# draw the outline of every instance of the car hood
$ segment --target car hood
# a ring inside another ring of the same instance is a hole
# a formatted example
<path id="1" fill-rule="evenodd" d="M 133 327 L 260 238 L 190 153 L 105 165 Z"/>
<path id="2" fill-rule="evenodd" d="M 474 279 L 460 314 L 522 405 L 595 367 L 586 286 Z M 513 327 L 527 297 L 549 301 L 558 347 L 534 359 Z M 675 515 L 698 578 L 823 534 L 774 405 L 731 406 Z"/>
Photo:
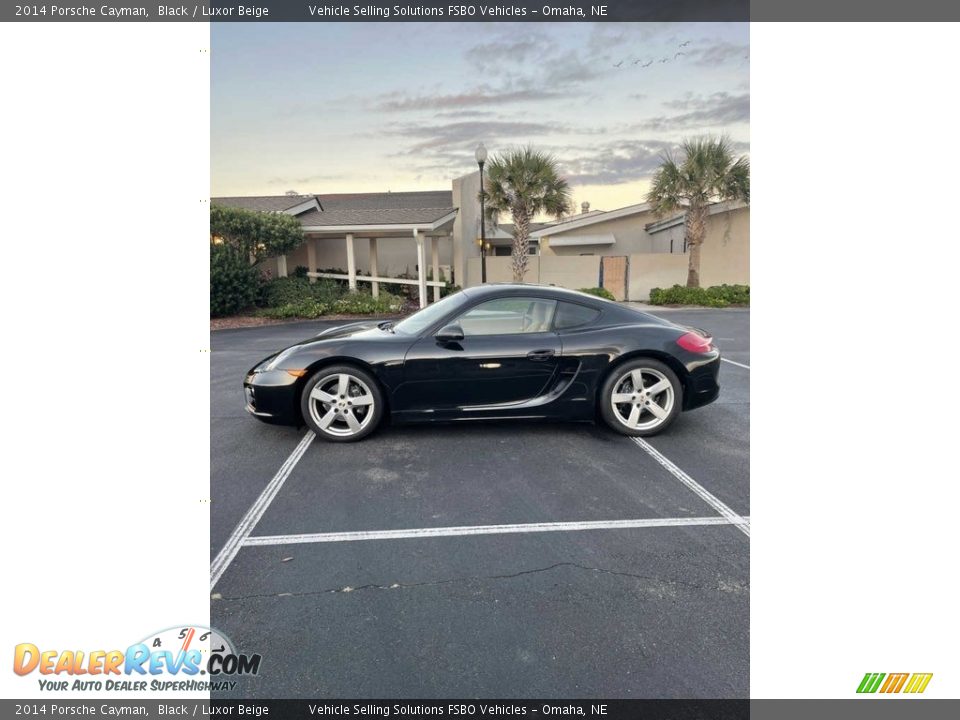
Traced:
<path id="1" fill-rule="evenodd" d="M 344 338 L 363 334 L 373 330 L 379 331 L 378 324 L 383 321 L 360 321 L 329 328 L 319 333 L 313 338 L 301 344 L 314 341 L 318 339 L 325 339 Z"/>
<path id="2" fill-rule="evenodd" d="M 300 349 L 312 346 L 322 346 L 329 341 L 333 344 L 348 339 L 383 339 L 391 334 L 378 328 L 378 324 L 383 321 L 361 321 L 330 328 L 316 335 L 292 344 L 281 350 L 266 357 L 257 364 L 250 372 L 263 372 L 270 363 L 280 355 L 288 356 L 296 352 Z"/>

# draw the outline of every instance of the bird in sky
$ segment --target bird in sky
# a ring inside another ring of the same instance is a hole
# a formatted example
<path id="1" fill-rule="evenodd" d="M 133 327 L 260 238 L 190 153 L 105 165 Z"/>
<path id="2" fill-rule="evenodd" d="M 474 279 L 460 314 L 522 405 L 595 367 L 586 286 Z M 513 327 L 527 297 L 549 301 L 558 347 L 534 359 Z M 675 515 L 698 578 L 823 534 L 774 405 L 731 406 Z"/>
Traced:
<path id="1" fill-rule="evenodd" d="M 663 63 L 667 63 L 670 61 L 669 58 L 663 58 L 659 61 L 662 65 Z"/>
<path id="2" fill-rule="evenodd" d="M 613 67 L 618 68 L 622 66 L 624 61 L 622 59 L 621 61 L 613 65 Z"/>
<path id="3" fill-rule="evenodd" d="M 680 48 L 685 47 L 689 45 L 691 41 L 687 40 L 685 41 L 679 45 Z"/>
<path id="4" fill-rule="evenodd" d="M 649 60 L 649 61 L 642 65 L 641 67 L 645 68 L 650 66 L 653 62 L 653 60 Z"/>
<path id="5" fill-rule="evenodd" d="M 678 58 L 678 57 L 687 55 L 687 53 L 683 52 L 677 52 L 675 55 L 674 59 Z"/>

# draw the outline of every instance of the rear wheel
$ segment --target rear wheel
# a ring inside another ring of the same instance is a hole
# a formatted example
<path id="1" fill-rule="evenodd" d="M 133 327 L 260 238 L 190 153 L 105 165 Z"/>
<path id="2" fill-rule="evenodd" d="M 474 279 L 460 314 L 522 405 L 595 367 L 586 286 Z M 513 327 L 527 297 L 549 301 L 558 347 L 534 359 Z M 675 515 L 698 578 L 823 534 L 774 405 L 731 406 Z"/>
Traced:
<path id="1" fill-rule="evenodd" d="M 304 419 L 317 436 L 325 440 L 336 442 L 347 442 L 359 440 L 373 432 L 382 417 L 384 407 L 383 396 L 376 381 L 369 373 L 353 366 L 330 366 L 320 370 L 307 381 L 301 396 L 301 408 Z"/>
<path id="2" fill-rule="evenodd" d="M 601 391 L 601 414 L 606 423 L 615 431 L 629 436 L 651 436 L 663 431 L 674 421 L 682 406 L 682 387 L 675 373 L 664 363 L 648 358 L 639 358 L 616 368 L 607 379 Z"/>

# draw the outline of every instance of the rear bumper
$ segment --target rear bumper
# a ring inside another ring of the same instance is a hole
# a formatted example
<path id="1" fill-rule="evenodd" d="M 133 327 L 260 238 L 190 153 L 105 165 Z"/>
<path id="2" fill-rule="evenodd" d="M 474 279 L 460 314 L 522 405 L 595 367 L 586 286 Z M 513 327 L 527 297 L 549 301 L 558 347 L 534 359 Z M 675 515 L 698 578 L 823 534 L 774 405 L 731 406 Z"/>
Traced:
<path id="1" fill-rule="evenodd" d="M 719 352 L 714 352 L 712 356 L 700 362 L 687 364 L 688 374 L 684 395 L 683 410 L 691 410 L 709 404 L 716 400 L 719 395 L 720 389 L 718 378 L 721 361 Z"/>
<path id="2" fill-rule="evenodd" d="M 282 425 L 302 425 L 297 378 L 282 370 L 248 373 L 243 382 L 245 408 L 252 416 L 263 422 Z"/>

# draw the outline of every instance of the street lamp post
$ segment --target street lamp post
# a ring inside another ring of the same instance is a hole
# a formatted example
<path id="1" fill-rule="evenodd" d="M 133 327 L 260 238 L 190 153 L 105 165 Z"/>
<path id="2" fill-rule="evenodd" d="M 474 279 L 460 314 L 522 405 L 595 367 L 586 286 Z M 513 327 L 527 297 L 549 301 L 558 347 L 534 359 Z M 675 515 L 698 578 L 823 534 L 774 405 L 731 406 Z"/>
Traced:
<path id="1" fill-rule="evenodd" d="M 487 151 L 482 141 L 475 150 L 475 158 L 478 164 L 480 173 L 481 235 L 480 241 L 481 259 L 481 282 L 486 284 L 486 252 L 485 229 L 485 198 L 483 177 L 484 167 L 487 157 Z"/>

